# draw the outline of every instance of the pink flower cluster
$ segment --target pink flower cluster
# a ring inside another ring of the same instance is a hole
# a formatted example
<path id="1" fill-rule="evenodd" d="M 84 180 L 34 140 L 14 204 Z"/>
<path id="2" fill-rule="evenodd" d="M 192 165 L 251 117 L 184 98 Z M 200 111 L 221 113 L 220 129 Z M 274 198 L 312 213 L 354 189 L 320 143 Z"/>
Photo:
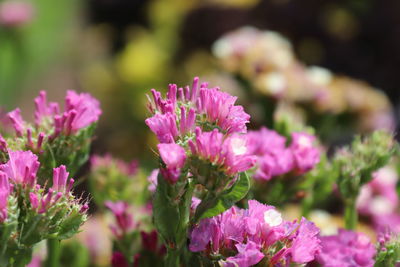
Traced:
<path id="1" fill-rule="evenodd" d="M 53 186 L 46 193 L 37 183 L 36 173 L 40 165 L 37 156 L 30 151 L 8 151 L 9 161 L 0 165 L 0 221 L 4 221 L 7 217 L 7 206 L 8 198 L 12 192 L 13 185 L 19 185 L 26 189 L 29 189 L 29 199 L 32 209 L 37 211 L 39 213 L 44 213 L 64 196 L 68 198 L 74 182 L 72 178 L 68 180 L 69 173 L 66 171 L 66 167 L 62 165 L 59 167 L 53 169 Z M 88 204 L 82 204 L 80 212 L 83 213 L 88 209 Z"/>
<path id="2" fill-rule="evenodd" d="M 23 137 L 26 133 L 27 143 L 28 147 L 36 151 L 40 151 L 43 141 L 45 137 L 52 139 L 62 134 L 65 135 L 71 135 L 97 121 L 98 121 L 101 111 L 98 101 L 90 95 L 86 93 L 79 94 L 74 91 L 68 91 L 65 100 L 65 108 L 64 112 L 60 112 L 59 104 L 54 102 L 47 103 L 46 91 L 41 91 L 38 97 L 35 98 L 35 110 L 34 114 L 35 122 L 35 128 L 31 127 L 28 123 L 23 120 L 20 109 L 18 108 L 12 111 L 7 114 L 18 137 Z M 38 133 L 36 144 L 35 145 L 32 139 L 32 135 L 33 131 Z"/>
<path id="3" fill-rule="evenodd" d="M 201 159 L 206 160 L 222 168 L 229 175 L 233 175 L 239 172 L 243 172 L 253 167 L 257 159 L 249 153 L 246 136 L 239 134 L 232 134 L 226 137 L 216 129 L 210 132 L 202 132 L 198 126 L 196 129 L 196 137 L 194 141 L 190 140 L 188 144 L 193 155 L 197 155 Z"/>
<path id="4" fill-rule="evenodd" d="M 250 131 L 247 133 L 249 153 L 257 156 L 257 168 L 253 178 L 260 180 L 270 180 L 272 177 L 282 175 L 292 171 L 296 174 L 302 174 L 312 169 L 320 160 L 320 152 L 317 146 L 314 145 L 315 137 L 306 133 L 292 133 L 291 143 L 288 147 L 286 146 L 287 140 L 276 132 L 263 127 L 257 131 Z"/>
<path id="5" fill-rule="evenodd" d="M 191 232 L 190 243 L 189 247 L 192 252 L 201 252 L 204 256 L 209 257 L 220 254 L 226 257 L 219 262 L 224 266 L 239 266 L 243 267 L 255 265 L 263 260 L 271 266 L 278 264 L 286 266 L 293 262 L 301 264 L 313 261 L 315 256 L 320 250 L 319 230 L 313 223 L 308 221 L 304 218 L 299 222 L 295 221 L 291 222 L 283 220 L 280 213 L 273 207 L 261 204 L 253 199 L 248 202 L 249 209 L 241 209 L 233 207 L 221 214 L 212 218 L 202 220 Z"/>
<path id="6" fill-rule="evenodd" d="M 199 88 L 199 78 L 194 78 L 192 87 L 179 88 L 174 84 L 170 84 L 166 99 L 161 98 L 161 93 L 153 89 L 152 92 L 153 99 L 149 99 L 149 109 L 154 115 L 153 117 L 146 119 L 146 123 L 149 127 L 157 136 L 161 143 L 168 143 L 176 141 L 178 137 L 194 130 L 196 124 L 203 124 L 207 123 L 219 128 L 225 133 L 245 133 L 247 129 L 245 125 L 249 122 L 250 116 L 244 112 L 243 107 L 235 105 L 237 98 L 219 90 L 219 88 L 208 88 L 207 83 L 202 83 Z"/>
<path id="7" fill-rule="evenodd" d="M 400 203 L 396 188 L 398 180 L 398 176 L 396 170 L 390 166 L 386 166 L 373 173 L 373 179 L 367 184 L 363 186 L 357 200 L 357 208 L 360 213 L 367 216 L 371 216 L 375 227 L 379 231 L 383 231 L 387 228 L 396 233 L 400 233 L 400 216 L 397 211 Z"/>
<path id="8" fill-rule="evenodd" d="M 191 87 L 179 88 L 174 84 L 169 85 L 169 90 L 165 99 L 161 97 L 161 93 L 152 89 L 153 100 L 149 99 L 149 109 L 154 115 L 144 121 L 157 136 L 160 143 L 158 147 L 159 153 L 164 165 L 160 170 L 163 177 L 173 184 L 178 180 L 189 156 L 194 156 L 218 166 L 229 176 L 242 172 L 254 166 L 255 158 L 248 153 L 247 142 L 244 134 L 247 130 L 246 125 L 251 117 L 243 111 L 243 107 L 235 105 L 237 98 L 219 90 L 219 88 L 208 88 L 207 83 L 199 84 L 199 80 L 196 76 Z"/>
<path id="9" fill-rule="evenodd" d="M 317 261 L 324 266 L 329 267 L 348 267 L 359 266 L 372 267 L 374 264 L 374 258 L 376 251 L 375 247 L 370 240 L 365 234 L 355 232 L 348 230 L 340 229 L 337 235 L 321 237 L 322 245 L 321 252 L 317 256 Z"/>

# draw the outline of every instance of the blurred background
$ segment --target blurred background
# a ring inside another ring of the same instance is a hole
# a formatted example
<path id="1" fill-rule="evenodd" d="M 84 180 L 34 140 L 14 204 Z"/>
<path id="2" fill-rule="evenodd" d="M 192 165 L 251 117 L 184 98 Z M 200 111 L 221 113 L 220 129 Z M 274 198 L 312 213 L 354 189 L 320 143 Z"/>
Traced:
<path id="1" fill-rule="evenodd" d="M 325 144 L 339 144 L 347 141 L 352 134 L 367 132 L 380 128 L 396 129 L 398 124 L 400 49 L 400 2 L 396 0 L 328 0 L 322 1 L 308 0 L 153 0 L 0 0 L 0 97 L 1 115 L 17 106 L 21 107 L 26 118 L 31 117 L 34 106 L 32 100 L 40 90 L 46 90 L 50 100 L 61 101 L 67 88 L 89 92 L 101 101 L 103 112 L 93 149 L 97 153 L 109 152 L 124 159 L 140 158 L 141 165 L 150 168 L 154 156 L 151 148 L 155 143 L 155 138 L 143 123 L 147 115 L 145 94 L 152 88 L 165 91 L 170 82 L 184 87 L 196 76 L 239 97 L 239 101 L 252 116 L 251 129 L 264 125 L 278 127 L 296 127 L 313 126 Z"/>

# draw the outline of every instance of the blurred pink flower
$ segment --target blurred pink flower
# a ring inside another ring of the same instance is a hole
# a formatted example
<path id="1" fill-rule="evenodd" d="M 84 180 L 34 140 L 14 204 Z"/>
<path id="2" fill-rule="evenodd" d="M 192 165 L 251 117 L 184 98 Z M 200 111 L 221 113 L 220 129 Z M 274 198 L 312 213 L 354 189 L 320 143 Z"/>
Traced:
<path id="1" fill-rule="evenodd" d="M 34 9 L 31 2 L 25 1 L 21 1 L 11 0 L 0 3 L 0 24 L 9 27 L 17 27 L 26 24 L 32 20 L 34 15 Z"/>

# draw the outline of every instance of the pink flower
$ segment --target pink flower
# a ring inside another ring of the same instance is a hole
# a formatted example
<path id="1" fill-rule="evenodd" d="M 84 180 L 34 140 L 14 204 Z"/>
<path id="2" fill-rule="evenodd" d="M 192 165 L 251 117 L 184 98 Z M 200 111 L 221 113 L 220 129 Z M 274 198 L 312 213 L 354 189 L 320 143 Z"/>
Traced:
<path id="1" fill-rule="evenodd" d="M 389 166 L 386 166 L 373 173 L 373 179 L 369 183 L 365 185 L 361 188 L 361 192 L 357 200 L 357 207 L 360 212 L 365 215 L 377 216 L 386 215 L 390 214 L 395 212 L 399 205 L 399 200 L 396 189 L 396 185 L 398 180 L 397 174 L 395 170 Z"/>
<path id="2" fill-rule="evenodd" d="M 26 267 L 41 267 L 42 259 L 40 256 L 33 256 L 32 260 L 31 261 Z"/>
<path id="3" fill-rule="evenodd" d="M 15 131 L 17 135 L 17 136 L 22 137 L 25 131 L 26 126 L 26 122 L 23 119 L 21 115 L 21 110 L 18 108 L 16 108 L 16 109 L 8 113 L 7 116 L 11 122 Z"/>
<path id="4" fill-rule="evenodd" d="M 0 173 L 0 222 L 2 222 L 7 219 L 7 211 L 8 201 L 8 197 L 10 194 L 10 186 L 7 175 L 5 173 L 1 172 Z"/>
<path id="5" fill-rule="evenodd" d="M 280 135 L 276 132 L 263 127 L 257 131 L 249 131 L 247 135 L 249 147 L 251 152 L 249 152 L 257 157 L 257 168 L 253 178 L 260 180 L 269 180 L 275 176 L 282 175 L 289 172 L 293 169 L 294 161 L 291 149 L 286 148 L 286 138 Z"/>
<path id="6" fill-rule="evenodd" d="M 249 148 L 252 154 L 259 155 L 263 155 L 269 153 L 279 153 L 285 148 L 286 144 L 286 138 L 278 134 L 276 131 L 267 129 L 266 127 L 262 127 L 257 131 L 249 131 L 247 134 L 249 141 Z"/>
<path id="7" fill-rule="evenodd" d="M 23 25 L 32 20 L 34 14 L 34 10 L 32 4 L 28 2 L 24 1 L 7 1 L 0 4 L 0 24 L 4 25 L 8 27 L 15 27 Z"/>
<path id="8" fill-rule="evenodd" d="M 362 233 L 359 233 L 348 230 L 340 229 L 338 235 L 326 236 L 321 237 L 322 244 L 322 248 L 317 257 L 318 262 L 324 266 L 331 267 L 342 267 L 365 266 L 374 266 L 374 258 L 376 251 L 374 246 L 366 235 Z"/>
<path id="9" fill-rule="evenodd" d="M 120 252 L 116 251 L 117 252 L 113 252 L 111 262 L 111 266 L 114 267 L 128 267 L 130 266 L 128 261 L 126 259 L 124 255 Z"/>
<path id="10" fill-rule="evenodd" d="M 179 178 L 180 173 L 181 169 L 184 165 L 186 160 L 186 154 L 184 149 L 180 146 L 174 143 L 168 144 L 158 144 L 158 148 L 162 161 L 165 163 L 166 167 L 161 169 L 161 172 L 164 178 L 165 178 L 172 183 L 175 183 Z"/>
<path id="11" fill-rule="evenodd" d="M 245 244 L 236 244 L 236 248 L 238 252 L 235 256 L 227 258 L 226 262 L 223 262 L 223 266 L 230 267 L 240 266 L 241 267 L 247 267 L 255 265 L 261 261 L 264 257 L 264 255 L 260 250 L 259 246 L 255 243 L 251 241 L 250 241 Z"/>
<path id="12" fill-rule="evenodd" d="M 204 122 L 218 126 L 225 133 L 245 133 L 247 130 L 246 125 L 249 121 L 250 117 L 244 110 L 242 106 L 235 105 L 237 98 L 219 90 L 219 88 L 213 88 L 209 89 L 207 83 L 202 83 L 199 88 L 199 80 L 196 76 L 193 81 L 192 87 L 179 88 L 174 84 L 170 84 L 166 99 L 161 98 L 161 93 L 153 89 L 151 90 L 152 94 L 152 100 L 149 96 L 149 109 L 153 114 L 174 116 L 173 120 L 176 121 L 175 117 L 179 119 L 180 134 L 183 135 L 193 130 L 197 118 Z M 177 127 L 168 122 L 169 127 L 163 131 L 157 126 L 161 123 L 159 120 L 164 117 L 159 117 L 151 122 L 146 121 L 146 123 L 151 129 L 157 135 L 161 142 L 170 142 L 170 135 L 164 138 L 165 132 L 177 132 L 171 135 L 175 138 L 178 136 L 178 130 L 172 129 Z M 162 123 L 167 125 L 167 122 Z"/>
<path id="13" fill-rule="evenodd" d="M 72 178 L 68 180 L 69 173 L 66 171 L 66 167 L 63 165 L 59 166 L 61 167 L 55 168 L 53 170 L 53 184 L 52 189 L 57 192 L 60 192 L 67 195 L 70 191 L 72 188 L 74 181 Z"/>
<path id="14" fill-rule="evenodd" d="M 300 223 L 284 221 L 280 213 L 273 207 L 262 204 L 254 200 L 250 200 L 248 203 L 249 208 L 246 210 L 233 207 L 219 215 L 212 218 L 204 219 L 191 231 L 189 250 L 196 252 L 203 252 L 207 256 L 213 256 L 208 254 L 221 254 L 228 257 L 226 260 L 221 262 L 227 266 L 232 266 L 234 262 L 239 266 L 248 266 L 256 264 L 263 258 L 268 257 L 265 261 L 273 265 L 279 263 L 304 263 L 311 262 L 320 249 L 320 241 L 318 237 L 319 229 L 312 223 L 303 218 Z M 275 250 L 278 243 L 279 251 Z"/>
<path id="15" fill-rule="evenodd" d="M 52 102 L 48 104 L 47 101 L 47 93 L 44 91 L 40 91 L 39 96 L 34 99 L 35 107 L 35 114 L 34 112 L 35 123 L 36 127 L 38 127 L 42 124 L 44 119 L 48 118 L 50 119 L 53 118 L 51 117 L 60 113 L 60 109 L 58 103 Z"/>
<path id="16" fill-rule="evenodd" d="M 308 221 L 303 217 L 301 221 L 295 237 L 292 242 L 292 247 L 291 245 L 290 253 L 292 257 L 292 261 L 301 264 L 313 261 L 315 256 L 319 252 L 321 248 L 320 244 L 321 242 L 318 236 L 320 231 L 312 222 Z"/>
<path id="17" fill-rule="evenodd" d="M 99 101 L 91 96 L 90 94 L 86 93 L 82 93 L 78 94 L 74 91 L 68 90 L 65 101 L 66 103 L 65 110 L 71 117 L 71 112 L 74 112 L 75 114 L 72 119 L 69 117 L 67 118 L 71 120 L 68 123 L 68 127 L 70 127 L 73 132 L 75 132 L 90 125 L 98 120 L 102 112 L 100 108 Z"/>
<path id="18" fill-rule="evenodd" d="M 207 118 L 210 122 L 214 122 L 224 130 L 228 133 L 244 133 L 247 131 L 246 124 L 249 123 L 250 117 L 244 110 L 242 106 L 236 106 L 234 105 L 237 99 L 238 98 L 232 96 L 227 93 L 219 91 L 219 88 L 214 88 L 210 89 L 202 87 L 204 88 L 200 88 L 199 97 L 197 103 L 197 111 L 200 113 L 206 113 Z"/>
<path id="19" fill-rule="evenodd" d="M 159 171 L 159 169 L 154 169 L 151 173 L 147 178 L 147 180 L 149 183 L 148 190 L 153 193 L 156 191 L 158 180 L 157 182 Z"/>
<path id="20" fill-rule="evenodd" d="M 133 229 L 135 226 L 133 222 L 132 216 L 128 211 L 129 206 L 128 203 L 121 201 L 116 202 L 106 201 L 105 204 L 106 207 L 111 210 L 115 217 L 117 222 L 117 226 L 111 226 L 111 229 L 113 233 L 116 237 L 120 238 L 126 233 Z"/>
<path id="21" fill-rule="evenodd" d="M 292 142 L 290 148 L 293 154 L 295 167 L 299 173 L 303 173 L 308 171 L 312 169 L 315 165 L 319 163 L 320 159 L 320 153 L 318 149 L 313 144 L 315 137 L 306 133 L 292 133 Z"/>
<path id="22" fill-rule="evenodd" d="M 178 131 L 176 123 L 176 118 L 174 114 L 170 113 L 165 113 L 167 114 L 156 114 L 152 117 L 145 120 L 146 125 L 155 133 L 161 143 L 172 143 L 178 135 Z"/>
<path id="23" fill-rule="evenodd" d="M 8 152 L 9 158 L 8 162 L 0 165 L 0 170 L 7 174 L 9 178 L 13 180 L 14 183 L 22 184 L 26 185 L 31 186 L 35 185 L 36 181 L 36 174 L 40 165 L 39 161 L 37 156 L 30 151 L 13 151 L 9 150 Z"/>
<path id="24" fill-rule="evenodd" d="M 200 157 L 201 159 L 209 161 L 214 164 L 222 166 L 228 175 L 233 175 L 239 172 L 246 171 L 255 165 L 255 157 L 248 154 L 247 141 L 246 136 L 237 134 L 231 135 L 224 139 L 223 140 L 224 135 L 215 129 L 211 132 L 202 132 L 200 128 L 196 128 L 196 137 L 195 142 L 190 140 L 189 144 L 192 154 Z"/>

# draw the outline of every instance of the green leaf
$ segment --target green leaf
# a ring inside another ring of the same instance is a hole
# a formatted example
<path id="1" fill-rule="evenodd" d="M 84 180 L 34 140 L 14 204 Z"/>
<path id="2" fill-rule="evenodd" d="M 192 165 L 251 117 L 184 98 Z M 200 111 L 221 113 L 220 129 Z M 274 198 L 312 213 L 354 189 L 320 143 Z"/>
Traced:
<path id="1" fill-rule="evenodd" d="M 205 218 L 209 218 L 220 214 L 231 207 L 237 202 L 244 198 L 248 192 L 250 188 L 250 182 L 247 174 L 244 172 L 240 174 L 238 179 L 232 187 L 224 191 L 220 195 L 215 195 L 210 192 L 208 196 L 202 201 L 196 211 L 195 216 L 195 223 L 201 219 Z"/>
<path id="2" fill-rule="evenodd" d="M 158 231 L 162 237 L 166 242 L 175 242 L 175 234 L 179 224 L 180 219 L 180 215 L 178 205 L 171 200 L 168 193 L 168 189 L 169 185 L 162 176 L 160 173 L 158 176 L 158 182 L 156 191 L 153 202 L 153 209 L 154 223 Z"/>

